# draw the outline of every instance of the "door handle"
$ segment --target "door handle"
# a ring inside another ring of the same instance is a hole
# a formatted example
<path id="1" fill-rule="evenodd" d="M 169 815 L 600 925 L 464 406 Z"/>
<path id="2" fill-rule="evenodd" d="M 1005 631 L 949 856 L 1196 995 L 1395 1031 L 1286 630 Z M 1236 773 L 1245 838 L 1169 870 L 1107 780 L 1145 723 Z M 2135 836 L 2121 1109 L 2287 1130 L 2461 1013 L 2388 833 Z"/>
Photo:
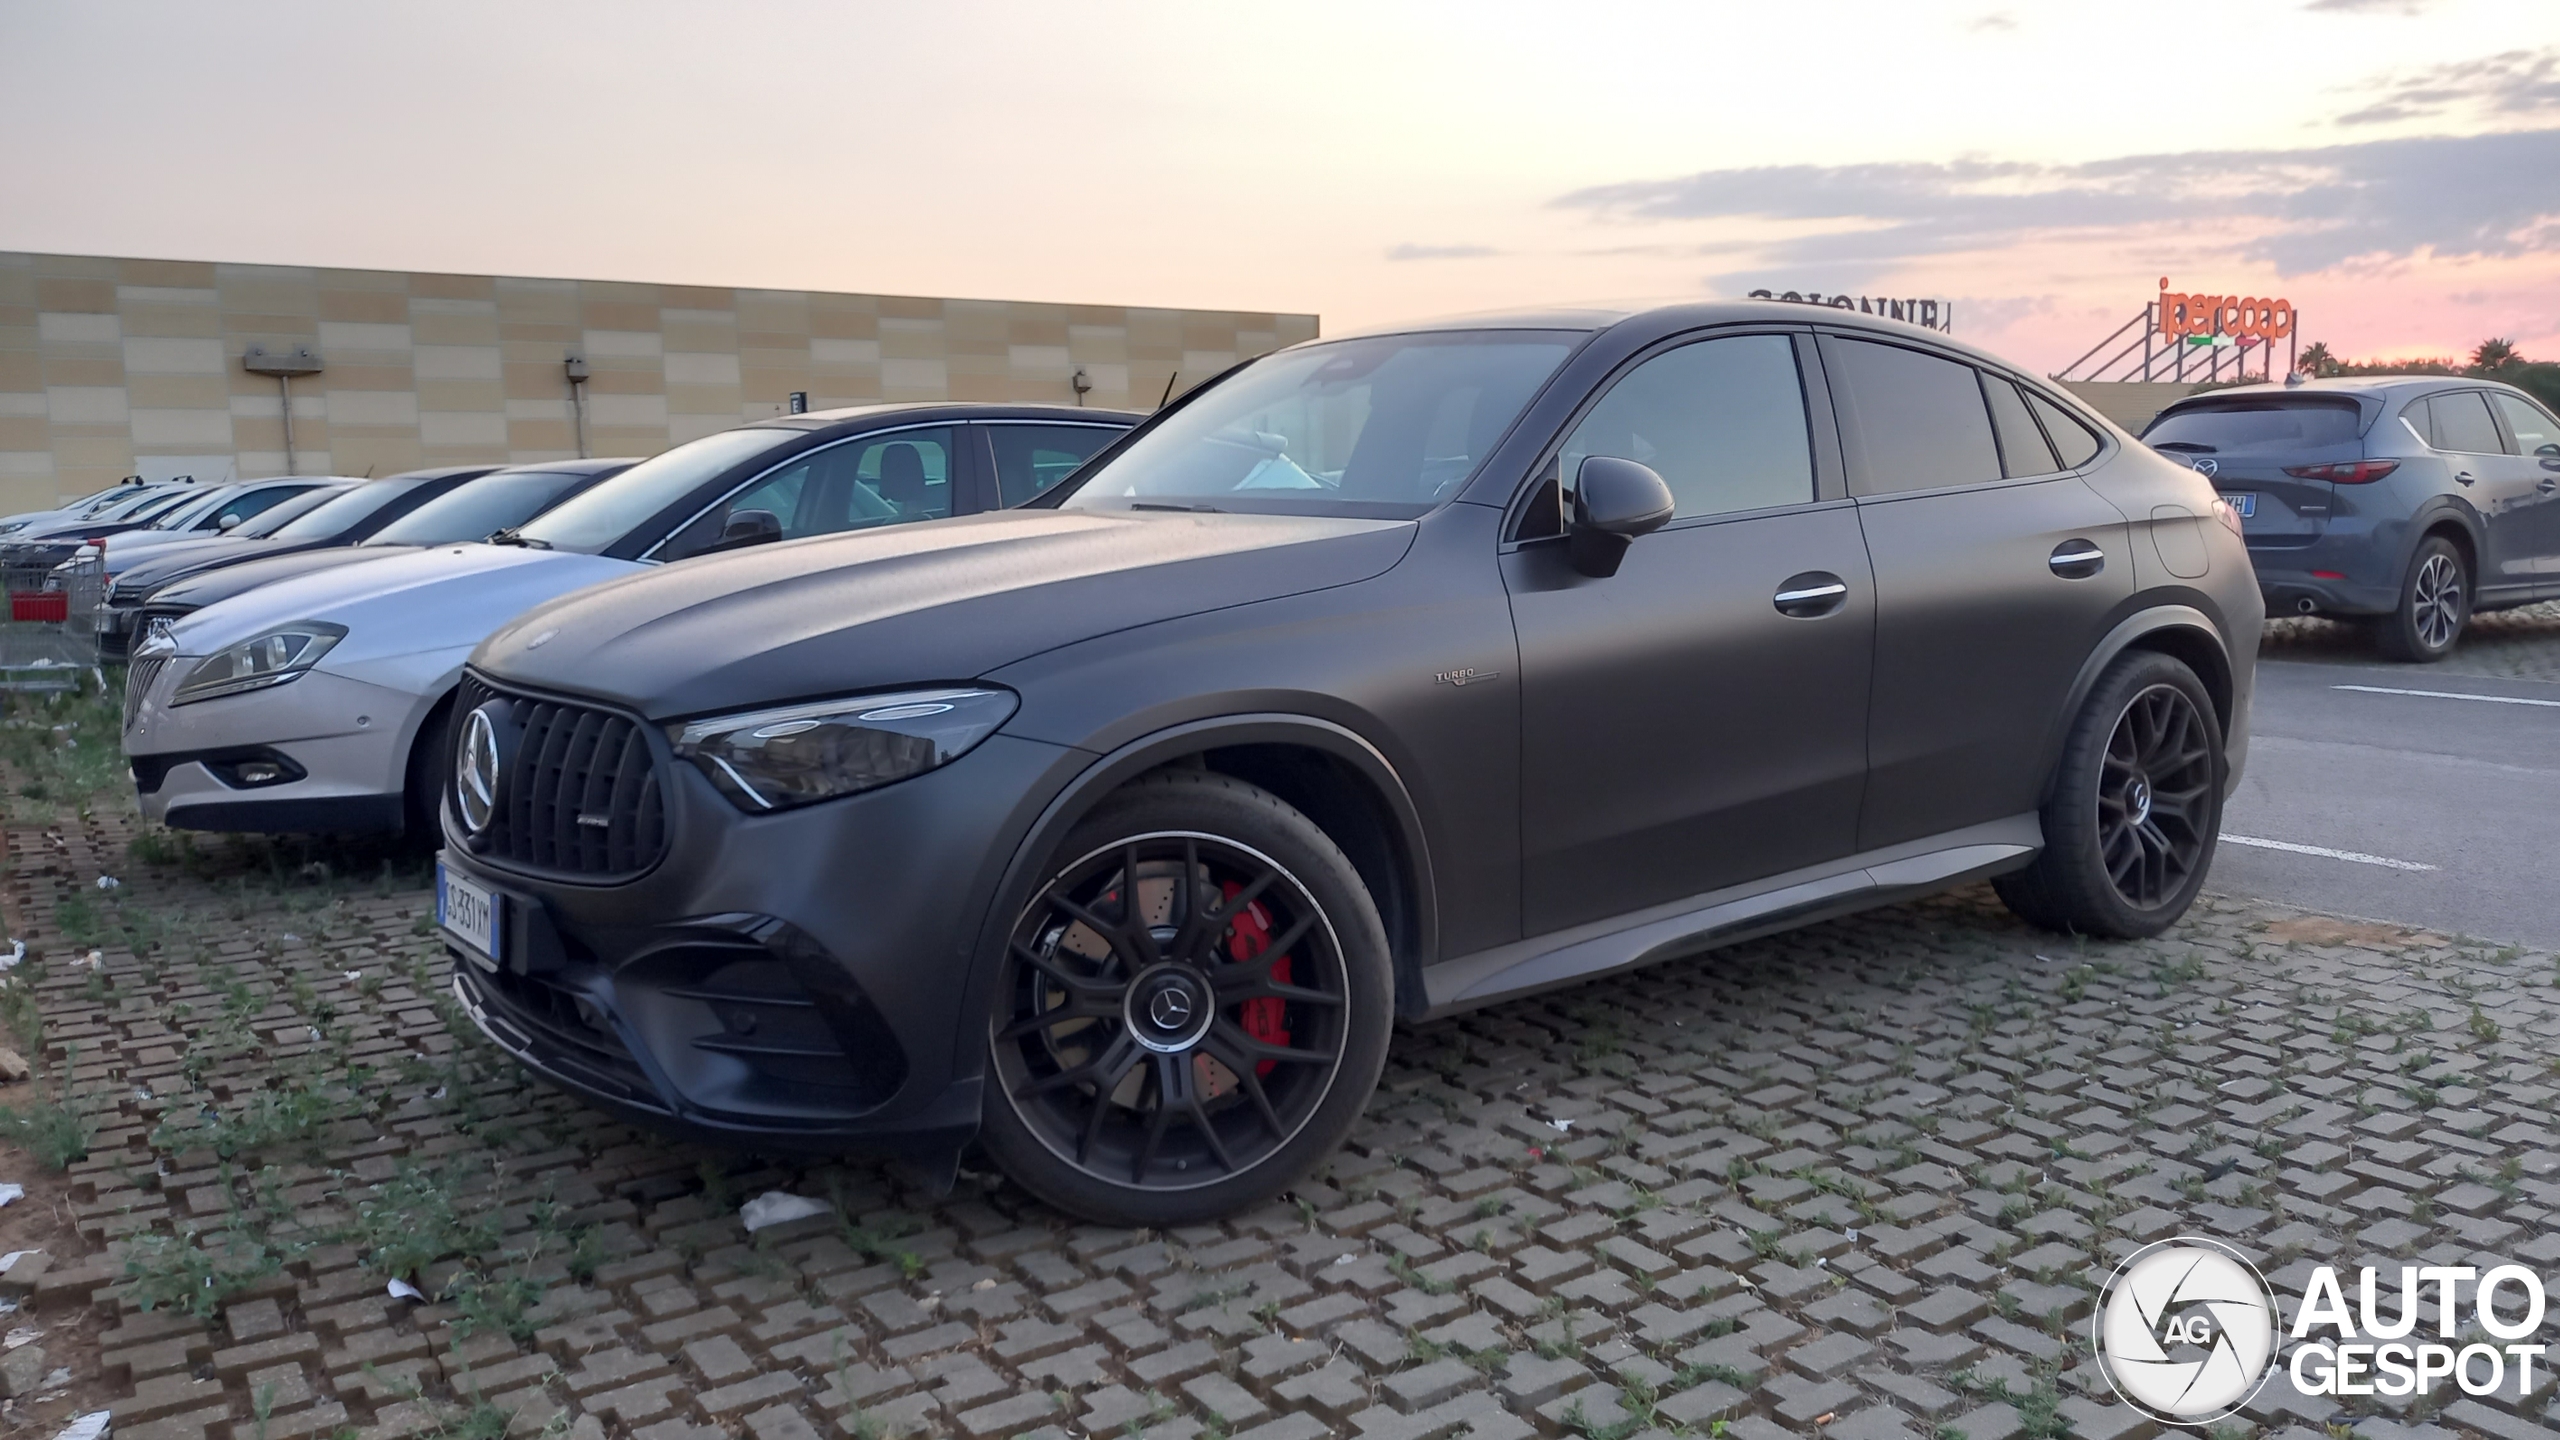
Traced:
<path id="1" fill-rule="evenodd" d="M 2469 471 L 2456 471 L 2453 478 L 2459 483 L 2468 486 L 2475 484 L 2476 477 Z"/>
<path id="2" fill-rule="evenodd" d="M 1842 578 L 1828 572 L 1806 572 L 1791 577 L 1783 582 L 1773 598 L 1773 606 L 1782 614 L 1794 618 L 1817 618 L 1837 612 L 1844 606 L 1848 588 Z"/>
<path id="3" fill-rule="evenodd" d="M 2546 495 L 2560 490 L 2560 480 L 2547 476 L 2538 481 L 2536 488 L 2538 492 Z"/>
<path id="4" fill-rule="evenodd" d="M 2082 539 L 2064 541 L 2049 557 L 2049 565 L 2055 575 L 2068 579 L 2083 579 L 2095 576 L 2103 570 L 2105 559 L 2104 552 L 2092 542 Z"/>

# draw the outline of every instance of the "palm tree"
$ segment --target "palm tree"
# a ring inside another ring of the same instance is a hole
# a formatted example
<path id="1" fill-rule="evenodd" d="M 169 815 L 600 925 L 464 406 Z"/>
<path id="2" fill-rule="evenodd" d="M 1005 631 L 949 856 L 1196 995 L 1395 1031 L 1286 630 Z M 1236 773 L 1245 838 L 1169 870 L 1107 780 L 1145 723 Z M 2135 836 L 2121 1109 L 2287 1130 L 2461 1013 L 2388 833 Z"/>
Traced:
<path id="1" fill-rule="evenodd" d="M 2474 369 L 2493 370 L 2524 363 L 2523 359 L 2509 339 L 2491 338 L 2480 343 L 2472 352 L 2471 359 Z"/>
<path id="2" fill-rule="evenodd" d="M 2321 342 L 2312 342 L 2304 347 L 2297 358 L 2297 372 L 2312 378 L 2318 378 L 2334 373 L 2337 363 L 2327 346 Z"/>

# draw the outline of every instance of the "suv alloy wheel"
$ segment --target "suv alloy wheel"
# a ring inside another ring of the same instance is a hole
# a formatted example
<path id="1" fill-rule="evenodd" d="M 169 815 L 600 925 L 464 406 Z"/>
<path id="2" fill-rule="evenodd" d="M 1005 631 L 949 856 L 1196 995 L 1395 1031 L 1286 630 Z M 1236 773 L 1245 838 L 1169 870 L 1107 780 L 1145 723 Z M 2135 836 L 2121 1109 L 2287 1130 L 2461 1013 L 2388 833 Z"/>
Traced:
<path id="1" fill-rule="evenodd" d="M 2072 724 L 2050 795 L 2041 812 L 2046 846 L 2028 868 L 1994 879 L 1995 889 L 2014 914 L 2046 928 L 2107 938 L 2137 938 L 2158 934 L 2185 912 L 2206 876 L 2218 838 L 2226 770 L 2222 730 L 2209 695 L 2189 667 L 2164 653 L 2136 650 L 2119 657 L 2097 683 Z"/>
<path id="2" fill-rule="evenodd" d="M 1222 775 L 1175 771 L 1141 780 L 1108 801 L 1070 835 L 1062 862 L 1025 908 L 1008 939 L 989 1027 L 992 1051 L 983 1143 L 1016 1181 L 1063 1209 L 1108 1223 L 1168 1226 L 1228 1213 L 1276 1192 L 1339 1144 L 1370 1095 L 1382 1065 L 1392 1018 L 1390 969 L 1383 927 L 1355 869 L 1319 828 L 1273 795 Z"/>

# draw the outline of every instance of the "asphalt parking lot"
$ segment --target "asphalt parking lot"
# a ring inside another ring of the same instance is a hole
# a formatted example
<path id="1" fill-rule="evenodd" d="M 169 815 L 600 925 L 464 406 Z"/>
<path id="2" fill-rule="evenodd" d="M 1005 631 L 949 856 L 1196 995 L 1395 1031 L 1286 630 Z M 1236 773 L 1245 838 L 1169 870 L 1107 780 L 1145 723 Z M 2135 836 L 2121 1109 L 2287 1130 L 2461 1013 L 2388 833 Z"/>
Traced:
<path id="1" fill-rule="evenodd" d="M 2480 618 L 2455 655 L 2432 667 L 2379 662 L 2358 632 L 2325 622 L 2287 622 L 2272 629 L 2260 666 L 2249 767 L 2225 814 L 2225 836 L 2210 883 L 2225 892 L 2552 948 L 2560 946 L 2560 887 L 2552 883 L 2553 858 L 2560 853 L 2560 607 L 2540 606 Z"/>
<path id="2" fill-rule="evenodd" d="M 95 1131 L 89 1156 L 31 1199 L 60 1206 L 75 1228 L 0 1276 L 57 1349 L 97 1333 L 93 1374 L 123 1440 L 494 1440 L 500 1433 L 642 1440 L 810 1440 L 821 1435 L 1360 1437 L 1915 1435 L 1941 1440 L 2152 1433 L 2097 1377 L 2082 1342 L 2092 1289 L 2116 1258 L 2151 1237 L 2202 1232 L 2243 1246 L 2289 1294 L 2313 1263 L 2560 1263 L 2560 1138 L 2550 1119 L 2560 966 L 2549 953 L 2219 898 L 2158 942 L 2084 945 L 2019 927 L 1980 889 L 1410 1031 L 1351 1146 L 1291 1199 L 1221 1225 L 1150 1234 L 1071 1223 L 977 1172 L 936 1201 L 875 1165 L 794 1166 L 662 1143 L 531 1085 L 452 1025 L 422 876 L 364 853 L 142 840 L 115 806 L 10 826 L 12 933 L 33 939 L 46 1053 Z M 2542 1400 L 2304 1401 L 2272 1386 L 2245 1417 L 2266 1434 L 2543 1434 Z M 776 1189 L 825 1202 L 825 1213 L 749 1233 L 741 1207 Z"/>

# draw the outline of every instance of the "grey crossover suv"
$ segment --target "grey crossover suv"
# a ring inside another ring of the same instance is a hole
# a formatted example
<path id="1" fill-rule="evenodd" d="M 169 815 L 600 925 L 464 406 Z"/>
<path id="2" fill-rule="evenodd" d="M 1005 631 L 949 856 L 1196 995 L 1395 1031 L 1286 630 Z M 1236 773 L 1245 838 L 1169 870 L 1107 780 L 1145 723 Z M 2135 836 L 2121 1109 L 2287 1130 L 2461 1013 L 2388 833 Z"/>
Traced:
<path id="1" fill-rule="evenodd" d="M 1311 343 L 1252 360 L 1156 415 L 1029 507 L 887 532 L 778 544 L 607 582 L 524 613 L 474 651 L 459 704 L 438 898 L 462 1004 L 491 1038 L 539 1074 L 646 1124 L 756 1148 L 903 1147 L 947 1174 L 973 1136 L 1018 1182 L 1067 1210 L 1120 1223 L 1173 1224 L 1231 1211 L 1284 1188 L 1339 1142 L 1372 1092 L 1396 1020 L 1454 1012 L 1986 877 L 2033 923 L 2105 936 L 2154 934 L 2183 913 L 2203 879 L 2243 749 L 2262 603 L 2237 528 L 2203 479 L 1994 357 L 1892 322 L 1750 303 L 1482 319 Z"/>
<path id="2" fill-rule="evenodd" d="M 2470 614 L 2560 597 L 2560 422 L 2522 390 L 2493 382 L 2452 376 L 2328 380 L 2218 390 L 2175 403 L 2152 422 L 2141 438 L 2206 474 L 2239 516 L 2270 613 L 2369 618 L 2385 653 L 2409 661 L 2436 661 L 2452 650 Z"/>

